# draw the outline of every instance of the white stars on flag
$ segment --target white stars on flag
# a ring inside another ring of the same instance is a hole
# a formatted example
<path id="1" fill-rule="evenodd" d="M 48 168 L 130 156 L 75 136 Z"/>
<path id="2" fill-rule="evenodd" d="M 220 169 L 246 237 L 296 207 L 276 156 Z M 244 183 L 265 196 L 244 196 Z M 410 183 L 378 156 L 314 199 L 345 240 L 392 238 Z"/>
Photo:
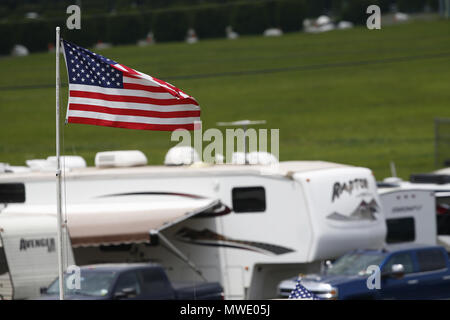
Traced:
<path id="1" fill-rule="evenodd" d="M 67 43 L 66 45 L 71 49 L 66 51 L 66 58 L 70 82 L 74 84 L 100 85 L 100 86 L 108 88 L 123 88 L 123 75 L 121 71 L 116 70 L 113 66 L 115 62 L 100 55 L 96 54 L 76 45 Z"/>

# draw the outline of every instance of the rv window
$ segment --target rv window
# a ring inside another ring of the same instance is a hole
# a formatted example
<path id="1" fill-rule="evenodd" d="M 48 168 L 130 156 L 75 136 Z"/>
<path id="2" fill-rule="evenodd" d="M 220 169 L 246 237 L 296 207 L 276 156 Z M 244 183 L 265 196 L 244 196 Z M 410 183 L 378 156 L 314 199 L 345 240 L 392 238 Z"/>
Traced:
<path id="1" fill-rule="evenodd" d="M 450 235 L 450 197 L 438 197 L 436 198 L 437 206 L 437 219 L 438 235 Z"/>
<path id="2" fill-rule="evenodd" d="M 21 203 L 25 202 L 25 188 L 23 183 L 1 183 L 0 186 L 0 203 Z"/>
<path id="3" fill-rule="evenodd" d="M 1 245 L 0 248 L 0 275 L 2 275 L 8 272 L 9 272 L 6 257 L 4 250 L 4 249 Z"/>
<path id="4" fill-rule="evenodd" d="M 265 189 L 262 187 L 244 187 L 240 188 L 232 188 L 232 196 L 233 208 L 234 212 L 238 213 L 247 212 L 264 212 L 266 209 L 266 202 Z"/>
<path id="5" fill-rule="evenodd" d="M 415 240 L 415 225 L 414 218 L 410 217 L 405 218 L 386 219 L 387 229 L 387 233 L 386 242 L 391 243 L 410 242 Z"/>
<path id="6" fill-rule="evenodd" d="M 417 258 L 419 263 L 420 271 L 423 272 L 437 270 L 446 268 L 446 261 L 442 251 L 438 249 L 430 249 L 426 250 L 421 250 L 417 252 Z"/>
<path id="7" fill-rule="evenodd" d="M 450 235 L 450 213 L 445 213 L 447 214 L 442 214 L 437 216 L 438 234 L 439 235 Z"/>

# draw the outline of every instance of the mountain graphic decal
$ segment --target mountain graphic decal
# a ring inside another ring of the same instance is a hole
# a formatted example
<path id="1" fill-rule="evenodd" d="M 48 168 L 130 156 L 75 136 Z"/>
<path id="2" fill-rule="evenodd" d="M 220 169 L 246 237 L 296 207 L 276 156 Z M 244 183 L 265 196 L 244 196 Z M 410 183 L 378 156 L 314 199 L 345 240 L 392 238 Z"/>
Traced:
<path id="1" fill-rule="evenodd" d="M 365 220 L 372 221 L 377 220 L 377 213 L 379 212 L 380 208 L 377 202 L 373 198 L 370 202 L 362 201 L 353 212 L 349 215 L 345 215 L 337 212 L 333 212 L 333 213 L 327 216 L 328 219 L 340 221 L 358 221 Z"/>

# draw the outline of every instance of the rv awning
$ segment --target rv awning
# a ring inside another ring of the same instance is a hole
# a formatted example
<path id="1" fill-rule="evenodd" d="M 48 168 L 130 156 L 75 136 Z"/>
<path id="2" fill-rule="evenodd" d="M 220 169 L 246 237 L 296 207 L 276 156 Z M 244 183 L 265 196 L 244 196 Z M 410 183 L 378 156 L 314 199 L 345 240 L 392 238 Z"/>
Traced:
<path id="1" fill-rule="evenodd" d="M 110 209 L 104 206 L 94 207 L 90 206 L 84 210 L 75 210 L 72 212 L 68 208 L 68 227 L 72 244 L 74 246 L 99 245 L 138 242 L 148 242 L 150 229 L 159 231 L 219 205 L 219 201 L 210 199 L 194 199 L 175 201 L 173 199 L 170 201 L 158 201 L 146 203 L 116 203 L 110 204 Z"/>
<path id="2" fill-rule="evenodd" d="M 72 247 L 119 244 L 142 242 L 150 242 L 149 234 L 150 230 L 160 231 L 196 215 L 216 215 L 223 207 L 219 200 L 207 198 L 187 198 L 181 197 L 177 199 L 173 197 L 166 199 L 159 197 L 152 197 L 152 201 L 127 202 L 105 201 L 86 204 L 80 204 L 68 205 L 63 211 L 66 215 Z M 55 206 L 43 206 L 11 205 L 7 210 L 9 215 L 21 214 L 28 215 L 56 215 Z"/>

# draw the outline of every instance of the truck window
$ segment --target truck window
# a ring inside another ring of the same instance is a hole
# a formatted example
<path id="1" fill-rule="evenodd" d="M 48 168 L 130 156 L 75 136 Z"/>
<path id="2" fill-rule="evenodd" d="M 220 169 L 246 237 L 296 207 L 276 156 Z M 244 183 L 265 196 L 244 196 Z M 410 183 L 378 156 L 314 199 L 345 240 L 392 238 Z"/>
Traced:
<path id="1" fill-rule="evenodd" d="M 398 253 L 400 254 L 396 254 L 390 258 L 384 266 L 382 272 L 385 273 L 391 272 L 392 268 L 392 266 L 396 264 L 400 264 L 404 266 L 405 272 L 405 274 L 412 273 L 414 272 L 414 267 L 412 257 L 410 253 Z"/>
<path id="2" fill-rule="evenodd" d="M 169 281 L 162 269 L 152 268 L 148 268 L 150 269 L 141 270 L 140 273 L 142 280 L 143 286 L 143 290 L 144 294 L 151 296 L 155 296 L 164 297 L 168 295 L 172 295 L 172 289 L 169 284 Z"/>
<path id="3" fill-rule="evenodd" d="M 367 270 L 369 266 L 374 265 L 379 265 L 383 261 L 385 257 L 383 254 L 375 253 L 369 253 L 351 252 L 347 254 L 336 260 L 332 267 L 326 271 L 326 274 L 331 275 L 349 275 L 353 276 L 355 275 L 362 276 L 367 274 Z"/>
<path id="4" fill-rule="evenodd" d="M 387 230 L 386 242 L 389 244 L 393 243 L 410 242 L 414 241 L 416 236 L 415 233 L 415 222 L 413 217 L 408 217 L 404 218 L 400 218 L 388 219 L 386 220 Z"/>
<path id="5" fill-rule="evenodd" d="M 69 278 L 72 274 L 65 274 L 64 278 L 65 292 L 68 295 L 91 296 L 97 297 L 106 296 L 112 289 L 113 281 L 115 280 L 116 276 L 115 272 L 107 271 L 100 271 L 92 272 L 89 270 L 81 270 L 80 287 L 79 289 L 75 288 L 68 288 L 66 284 L 71 283 Z M 59 295 L 59 279 L 57 278 L 50 285 L 47 290 L 47 294 L 52 295 Z"/>
<path id="6" fill-rule="evenodd" d="M 117 283 L 115 291 L 117 293 L 122 291 L 127 288 L 132 288 L 136 290 L 136 294 L 139 295 L 141 291 L 141 290 L 137 276 L 135 271 L 131 272 L 127 272 L 121 275 L 120 276 Z"/>
<path id="7" fill-rule="evenodd" d="M 232 188 L 232 198 L 233 208 L 234 212 L 238 213 L 247 212 L 264 212 L 266 209 L 266 198 L 265 191 L 264 187 L 241 187 L 237 188 Z"/>
<path id="8" fill-rule="evenodd" d="M 421 250 L 417 252 L 417 257 L 420 271 L 423 272 L 437 270 L 446 268 L 446 260 L 442 251 L 438 249 L 427 249 L 425 250 Z"/>

